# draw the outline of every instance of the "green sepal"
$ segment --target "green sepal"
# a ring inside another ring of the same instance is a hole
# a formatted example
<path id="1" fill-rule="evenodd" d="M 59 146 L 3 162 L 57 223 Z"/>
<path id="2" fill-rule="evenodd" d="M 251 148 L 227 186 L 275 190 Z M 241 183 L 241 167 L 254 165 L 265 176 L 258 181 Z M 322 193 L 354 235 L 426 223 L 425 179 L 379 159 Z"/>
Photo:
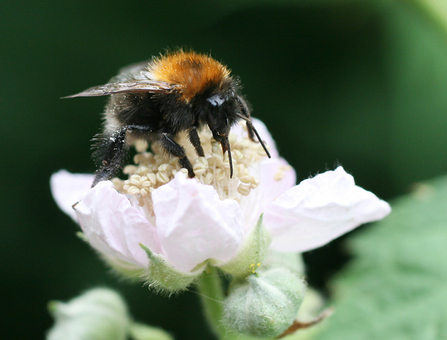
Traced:
<path id="1" fill-rule="evenodd" d="M 197 279 L 206 267 L 207 263 L 205 262 L 194 268 L 194 271 L 187 273 L 178 270 L 167 262 L 162 255 L 155 254 L 148 248 L 140 243 L 140 247 L 144 249 L 149 259 L 149 263 L 147 271 L 144 272 L 141 277 L 149 287 L 159 293 L 165 293 L 169 295 L 185 290 L 190 285 Z"/>
<path id="2" fill-rule="evenodd" d="M 255 273 L 256 269 L 262 264 L 269 251 L 269 246 L 271 242 L 271 235 L 268 229 L 263 225 L 263 215 L 261 214 L 255 227 L 250 230 L 241 247 L 236 256 L 231 260 L 218 268 L 230 274 L 235 278 L 244 278 L 251 274 Z"/>
<path id="3" fill-rule="evenodd" d="M 129 329 L 130 337 L 134 340 L 175 340 L 169 333 L 164 330 L 160 328 L 147 325 L 139 323 L 131 323 Z"/>

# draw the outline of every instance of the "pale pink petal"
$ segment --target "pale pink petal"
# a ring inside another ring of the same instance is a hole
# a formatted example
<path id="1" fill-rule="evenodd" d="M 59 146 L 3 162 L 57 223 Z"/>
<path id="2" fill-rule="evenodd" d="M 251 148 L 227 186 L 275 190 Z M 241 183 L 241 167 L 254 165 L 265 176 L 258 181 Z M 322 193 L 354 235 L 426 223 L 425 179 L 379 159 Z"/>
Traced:
<path id="1" fill-rule="evenodd" d="M 282 158 L 277 158 L 265 159 L 260 163 L 258 168 L 252 174 L 260 179 L 260 184 L 250 195 L 242 197 L 240 201 L 241 209 L 246 219 L 246 230 L 251 229 L 255 224 L 266 206 L 295 185 L 296 181 L 296 175 L 294 169 Z"/>
<path id="2" fill-rule="evenodd" d="M 293 168 L 282 158 L 274 158 L 270 159 L 267 159 L 261 162 L 260 167 L 260 184 L 258 188 L 262 196 L 262 201 L 261 206 L 263 208 L 288 190 L 295 186 L 296 182 L 296 174 Z"/>
<path id="3" fill-rule="evenodd" d="M 72 218 L 73 220 L 77 221 L 76 215 L 72 207 L 78 201 L 87 193 L 90 188 L 94 178 L 94 175 L 86 174 L 72 174 L 63 169 L 52 175 L 50 179 L 50 186 L 53 197 L 60 209 Z"/>
<path id="4" fill-rule="evenodd" d="M 221 201 L 213 187 L 198 183 L 195 179 L 187 179 L 182 173 L 178 173 L 173 181 L 155 190 L 152 194 L 157 227 L 162 249 L 162 254 L 178 269 L 184 271 L 190 271 L 199 264 L 209 259 L 217 260 L 222 263 L 228 262 L 234 256 L 243 240 L 244 232 L 244 218 L 236 201 L 228 199 Z"/>
<path id="5" fill-rule="evenodd" d="M 293 251 L 302 252 L 322 246 L 334 239 L 364 223 L 375 221 L 384 218 L 391 211 L 388 203 L 377 198 L 374 194 L 355 185 L 353 177 L 345 172 L 342 166 L 333 171 L 328 171 L 313 178 L 305 180 L 282 195 L 265 209 L 264 220 L 266 226 L 271 230 L 273 237 L 272 248 L 279 251 Z"/>
<path id="6" fill-rule="evenodd" d="M 83 199 L 75 206 L 76 214 L 83 231 L 92 246 L 100 252 L 112 257 L 118 258 L 124 261 L 138 265 L 142 267 L 146 267 L 148 263 L 147 255 L 140 245 L 143 244 L 156 253 L 160 253 L 160 246 L 156 228 L 150 224 L 137 208 L 133 207 L 125 196 L 116 192 L 111 181 L 104 181 L 99 183 L 87 193 Z"/>

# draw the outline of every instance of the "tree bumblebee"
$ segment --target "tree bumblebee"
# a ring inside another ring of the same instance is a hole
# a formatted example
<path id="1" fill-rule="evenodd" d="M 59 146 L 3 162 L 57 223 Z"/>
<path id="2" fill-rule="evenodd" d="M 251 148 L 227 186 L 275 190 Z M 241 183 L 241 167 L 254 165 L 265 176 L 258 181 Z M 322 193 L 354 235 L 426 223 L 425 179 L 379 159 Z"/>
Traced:
<path id="1" fill-rule="evenodd" d="M 186 156 L 185 150 L 175 139 L 180 132 L 186 132 L 198 156 L 203 157 L 204 153 L 197 130 L 208 124 L 214 139 L 221 144 L 223 153 L 228 152 L 230 167 L 230 177 L 232 177 L 233 169 L 228 135 L 231 127 L 240 120 L 245 120 L 249 137 L 253 141 L 257 138 L 270 159 L 270 154 L 252 123 L 248 105 L 239 92 L 240 88 L 239 81 L 231 76 L 228 68 L 209 56 L 191 51 L 177 50 L 141 63 L 131 65 L 124 68 L 105 85 L 97 86 L 64 98 L 103 96 L 111 95 L 105 109 L 105 120 L 104 131 L 95 137 L 94 151 L 93 156 L 100 162 L 92 187 L 101 181 L 111 179 L 121 168 L 129 147 L 137 139 L 146 139 L 149 143 L 158 142 L 170 154 L 179 158 L 180 166 L 187 169 L 190 178 L 195 176 L 192 165 Z"/>

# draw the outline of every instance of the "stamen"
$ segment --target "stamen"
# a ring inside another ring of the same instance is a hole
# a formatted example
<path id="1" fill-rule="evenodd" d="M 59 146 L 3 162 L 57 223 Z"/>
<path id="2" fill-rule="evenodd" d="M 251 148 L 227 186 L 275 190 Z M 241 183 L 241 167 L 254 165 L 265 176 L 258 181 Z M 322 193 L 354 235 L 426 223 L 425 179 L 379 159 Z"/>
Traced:
<path id="1" fill-rule="evenodd" d="M 285 174 L 286 172 L 291 170 L 292 168 L 289 166 L 281 166 L 278 170 L 276 174 L 274 175 L 274 179 L 275 181 L 279 181 L 283 179 L 284 178 L 286 174 Z"/>
<path id="2" fill-rule="evenodd" d="M 179 143 L 185 146 L 187 157 L 193 164 L 193 169 L 196 176 L 195 179 L 204 184 L 214 186 L 221 199 L 234 199 L 238 201 L 244 196 L 246 196 L 259 185 L 259 179 L 250 173 L 250 169 L 256 169 L 256 164 L 266 157 L 265 152 L 260 144 L 251 141 L 246 133 L 241 134 L 246 137 L 241 138 L 231 132 L 228 138 L 230 146 L 234 177 L 230 178 L 230 168 L 228 150 L 223 156 L 221 145 L 213 139 L 209 129 L 203 129 L 199 134 L 205 157 L 197 157 L 194 147 L 188 144 L 188 136 L 179 136 Z M 177 157 L 172 156 L 167 153 L 155 142 L 151 147 L 153 152 L 147 152 L 148 143 L 144 141 L 138 141 L 134 144 L 138 152 L 134 157 L 134 163 L 124 167 L 123 173 L 130 177 L 126 180 L 121 180 L 117 178 L 112 179 L 115 188 L 124 194 L 135 196 L 134 200 L 147 211 L 153 215 L 152 200 L 151 195 L 154 190 L 172 180 L 177 172 L 188 174 L 187 169 L 180 168 Z M 275 176 L 275 178 L 283 176 L 286 169 L 281 168 Z M 242 127 L 246 129 L 245 123 L 241 123 Z"/>

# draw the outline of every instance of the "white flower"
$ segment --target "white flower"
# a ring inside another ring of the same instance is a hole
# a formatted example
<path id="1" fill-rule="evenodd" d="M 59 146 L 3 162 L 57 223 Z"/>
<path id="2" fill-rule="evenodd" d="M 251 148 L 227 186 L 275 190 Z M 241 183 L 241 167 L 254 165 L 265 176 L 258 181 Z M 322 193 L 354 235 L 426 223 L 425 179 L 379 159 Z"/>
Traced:
<path id="1" fill-rule="evenodd" d="M 131 176 L 125 181 L 118 180 L 101 182 L 92 189 L 87 189 L 94 178 L 88 175 L 74 175 L 62 170 L 52 176 L 51 185 L 54 198 L 63 211 L 74 217 L 71 206 L 79 200 L 75 208 L 76 218 L 90 244 L 109 261 L 145 270 L 149 264 L 148 255 L 140 245 L 144 245 L 151 252 L 160 256 L 177 271 L 185 273 L 200 273 L 207 261 L 219 266 L 229 262 L 237 255 L 246 237 L 254 227 L 260 215 L 264 213 L 264 224 L 272 236 L 272 248 L 277 251 L 302 252 L 322 246 L 339 236 L 364 223 L 381 219 L 391 211 L 389 205 L 371 193 L 355 185 L 353 177 L 345 172 L 342 167 L 318 175 L 295 186 L 295 173 L 285 160 L 279 157 L 269 133 L 260 121 L 254 120 L 256 128 L 269 146 L 273 158 L 267 159 L 259 145 L 248 140 L 244 131 L 239 125 L 233 129 L 230 139 L 233 154 L 234 176 L 230 180 L 227 155 L 223 156 L 219 145 L 213 142 L 209 135 L 202 132 L 201 137 L 207 157 L 196 159 L 194 167 L 196 178 L 190 179 L 177 166 L 177 160 L 157 152 L 157 147 L 153 145 L 156 155 L 145 152 L 137 154 L 134 165 L 128 166 L 123 171 Z M 190 159 L 195 159 L 193 150 L 188 153 Z M 139 145 L 140 151 L 146 148 Z"/>

